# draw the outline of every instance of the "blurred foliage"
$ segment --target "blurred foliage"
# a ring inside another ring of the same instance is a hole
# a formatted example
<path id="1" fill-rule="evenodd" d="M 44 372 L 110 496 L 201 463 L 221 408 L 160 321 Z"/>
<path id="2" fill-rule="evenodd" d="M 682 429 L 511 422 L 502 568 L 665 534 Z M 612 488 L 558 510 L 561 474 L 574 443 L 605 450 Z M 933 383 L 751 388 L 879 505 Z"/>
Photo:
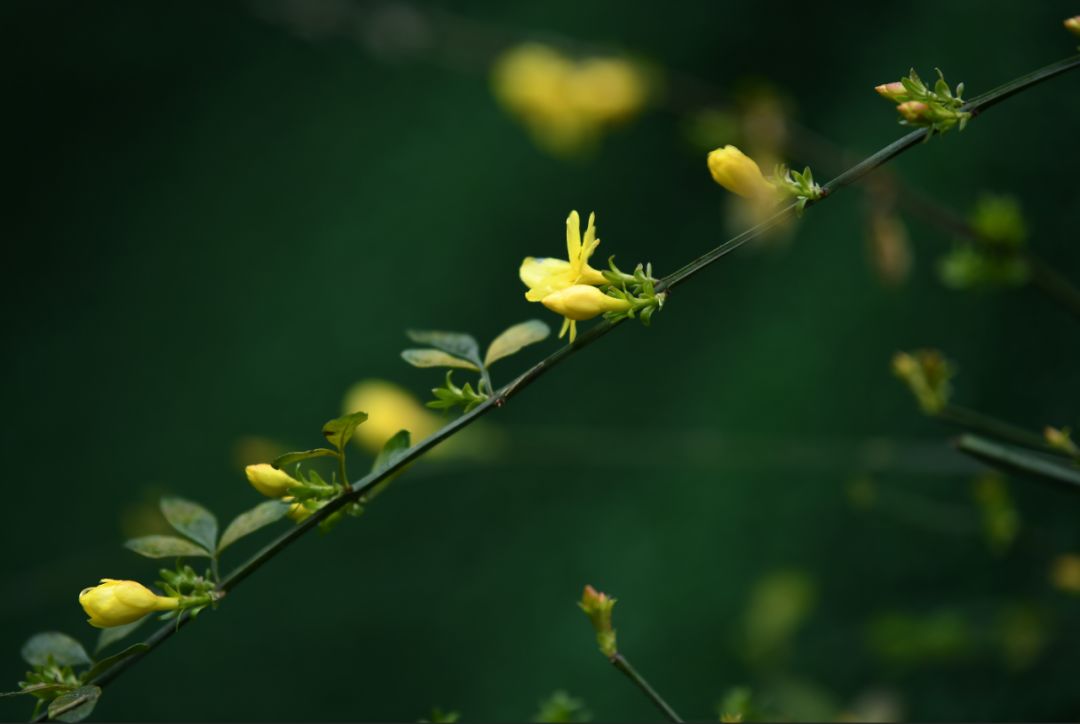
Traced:
<path id="1" fill-rule="evenodd" d="M 811 163 L 822 180 L 847 164 L 793 156 L 792 128 L 813 129 L 855 156 L 895 139 L 898 129 L 871 89 L 909 66 L 946 68 L 974 94 L 1073 50 L 1056 3 L 1003 6 L 918 0 L 838 7 L 756 4 L 670 8 L 658 33 L 656 8 L 623 4 L 431 4 L 288 0 L 164 7 L 120 0 L 108 4 L 12 2 L 1 9 L 7 76 L 8 267 L 4 458 L 12 479 L 0 603 L 6 682 L 25 676 L 16 652 L 34 631 L 61 629 L 92 642 L 75 594 L 99 574 L 150 578 L 157 567 L 119 547 L 124 538 L 164 532 L 156 500 L 176 494 L 207 502 L 227 521 L 253 504 L 241 468 L 292 448 L 340 407 L 373 413 L 355 458 L 371 457 L 404 426 L 417 438 L 447 420 L 423 408 L 431 371 L 410 369 L 397 355 L 405 328 L 468 328 L 486 340 L 530 313 L 515 273 L 522 254 L 559 247 L 568 210 L 595 207 L 618 254 L 673 270 L 756 218 L 708 180 L 704 151 L 735 142 L 763 162 Z M 107 720 L 414 719 L 432 701 L 452 702 L 476 721 L 524 716 L 539 692 L 568 687 L 602 720 L 652 720 L 656 711 L 598 657 L 572 601 L 589 579 L 627 599 L 619 636 L 654 685 L 690 718 L 716 713 L 773 719 L 1070 719 L 1080 707 L 1071 663 L 1080 638 L 1075 495 L 1020 479 L 976 502 L 970 486 L 980 469 L 951 453 L 886 369 L 894 350 L 941 347 L 965 362 L 963 403 L 1035 429 L 1047 422 L 1077 424 L 1079 340 L 1068 318 L 1024 286 L 993 297 L 949 293 L 926 265 L 954 235 L 889 204 L 890 221 L 869 222 L 878 276 L 907 282 L 884 286 L 865 269 L 860 218 L 882 198 L 851 190 L 782 232 L 789 243 L 754 245 L 685 287 L 650 329 L 626 325 L 484 422 L 405 475 L 375 509 L 328 540 L 306 540 L 109 687 L 94 713 Z M 903 156 L 889 171 L 951 209 L 978 208 L 985 184 L 1023 205 L 1024 246 L 1073 279 L 1080 275 L 1070 124 L 1080 113 L 1075 77 L 1063 77 L 990 111 L 967 128 Z M 633 65 L 622 108 L 584 133 L 548 133 L 492 93 L 492 70 L 501 53 L 536 42 L 578 66 L 592 58 Z M 507 377 L 556 347 L 551 339 L 506 362 Z M 24 718 L 29 707 L 17 697 L 0 700 L 0 718 Z M 263 544 L 253 534 L 228 552 L 240 561 Z M 761 49 L 813 46 L 812 60 Z M 298 696 L 289 682 L 318 681 L 318 696 Z M 732 686 L 746 686 L 750 702 L 727 699 Z"/>

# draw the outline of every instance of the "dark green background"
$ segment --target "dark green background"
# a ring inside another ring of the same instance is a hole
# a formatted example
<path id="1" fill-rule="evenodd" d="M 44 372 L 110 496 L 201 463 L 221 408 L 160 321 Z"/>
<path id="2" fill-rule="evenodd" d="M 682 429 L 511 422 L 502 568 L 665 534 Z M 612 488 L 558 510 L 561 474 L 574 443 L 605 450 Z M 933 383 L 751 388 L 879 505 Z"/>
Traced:
<path id="1" fill-rule="evenodd" d="M 488 420 L 506 434 L 498 461 L 416 469 L 359 520 L 302 541 L 108 689 L 95 716 L 107 719 L 419 719 L 437 704 L 478 720 L 529 718 L 538 699 L 559 687 L 585 698 L 597 719 L 654 719 L 657 712 L 599 657 L 575 601 L 587 581 L 616 594 L 621 648 L 686 717 L 710 718 L 727 687 L 793 677 L 821 687 L 842 707 L 867 688 L 887 687 L 913 719 L 1071 719 L 1079 715 L 1080 602 L 1049 587 L 1050 559 L 1080 545 L 1078 496 L 1018 479 L 1011 488 L 1025 526 L 1011 551 L 992 556 L 978 532 L 966 463 L 946 448 L 947 431 L 924 419 L 887 367 L 895 349 L 938 345 L 960 365 L 956 400 L 1034 428 L 1078 422 L 1080 327 L 1034 291 L 966 295 L 941 288 L 932 267 L 948 238 L 912 222 L 917 263 L 909 284 L 893 291 L 877 283 L 864 260 L 863 194 L 852 190 L 810 212 L 790 248 L 734 255 L 678 291 L 650 330 L 630 324 L 552 373 Z M 236 439 L 253 433 L 307 448 L 355 380 L 385 376 L 423 395 L 439 373 L 408 368 L 398 357 L 405 327 L 460 328 L 487 340 L 507 325 L 545 312 L 524 302 L 515 269 L 523 255 L 558 253 L 568 210 L 598 211 L 603 253 L 669 271 L 724 239 L 723 198 L 671 113 L 649 112 L 611 135 L 590 159 L 565 162 L 543 154 L 492 99 L 483 66 L 424 52 L 388 63 L 347 32 L 300 34 L 240 3 L 40 2 L 4 3 L 4 327 L 4 559 L 0 584 L 0 676 L 9 690 L 24 671 L 17 649 L 33 631 L 56 628 L 93 642 L 75 594 L 101 576 L 155 580 L 156 566 L 120 548 L 132 506 L 171 491 L 206 503 L 225 521 L 258 500 L 230 459 Z M 893 110 L 870 90 L 915 66 L 927 77 L 936 65 L 974 94 L 1068 54 L 1076 43 L 1059 26 L 1077 8 L 1069 3 L 887 2 L 847 5 L 748 3 L 651 4 L 558 2 L 454 4 L 458 16 L 485 23 L 503 43 L 546 33 L 619 47 L 729 89 L 748 75 L 768 78 L 791 94 L 801 122 L 856 152 L 869 152 L 900 135 Z M 1076 170 L 1080 77 L 1073 73 L 1008 101 L 968 127 L 907 153 L 893 165 L 910 182 L 955 208 L 968 209 L 982 190 L 1014 193 L 1022 202 L 1035 250 L 1064 272 L 1080 279 Z M 778 569 L 800 569 L 815 580 L 818 603 L 780 661 L 754 667 L 744 656 L 742 617 L 753 582 Z M 866 623 L 882 610 L 924 615 L 943 609 L 969 616 L 976 643 L 965 654 L 904 667 L 884 662 L 867 646 Z M 844 490 L 875 439 L 900 446 L 880 485 L 919 494 L 954 511 L 960 534 L 849 506 Z M 984 642 L 997 609 L 1026 602 L 1044 613 L 1049 638 L 1034 665 L 1014 671 Z M 500 379 L 557 347 L 553 340 L 505 364 Z M 25 717 L 25 700 L 2 700 L 0 718 Z M 226 556 L 229 568 L 269 537 L 266 533 Z"/>

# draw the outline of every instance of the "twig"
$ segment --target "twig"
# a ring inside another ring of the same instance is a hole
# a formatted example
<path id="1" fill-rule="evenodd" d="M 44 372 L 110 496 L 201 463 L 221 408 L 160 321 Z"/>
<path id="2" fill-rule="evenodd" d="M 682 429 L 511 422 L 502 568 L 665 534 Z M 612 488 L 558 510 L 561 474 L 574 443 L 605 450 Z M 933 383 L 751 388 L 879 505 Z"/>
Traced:
<path id="1" fill-rule="evenodd" d="M 620 653 L 615 653 L 610 659 L 613 666 L 628 677 L 635 685 L 639 687 L 666 717 L 671 722 L 679 724 L 683 721 L 679 716 L 667 703 L 631 665 L 627 659 Z"/>
<path id="2" fill-rule="evenodd" d="M 279 553 L 331 515 L 352 502 L 362 500 L 365 494 L 434 447 L 506 402 L 552 368 L 614 329 L 620 322 L 601 321 L 572 344 L 560 349 L 532 367 L 484 402 L 409 449 L 391 465 L 378 472 L 371 473 L 351 485 L 350 491 L 339 496 L 269 544 L 221 581 L 216 590 L 223 594 L 228 593 Z M 670 289 L 684 282 L 721 257 L 760 235 L 793 213 L 795 208 L 793 203 L 762 223 L 724 243 L 665 278 L 657 286 L 657 291 Z M 929 132 L 923 129 L 909 133 L 841 174 L 826 185 L 823 200 L 840 189 L 853 184 L 893 158 L 919 144 Z M 993 90 L 966 104 L 965 110 L 978 113 L 1025 89 L 1080 66 L 1080 54 L 1052 64 Z M 147 650 L 124 659 L 86 683 L 104 686 L 146 656 L 190 621 L 190 616 L 185 612 L 174 622 L 168 622 L 146 640 Z M 34 720 L 41 721 L 48 717 L 44 714 Z"/>

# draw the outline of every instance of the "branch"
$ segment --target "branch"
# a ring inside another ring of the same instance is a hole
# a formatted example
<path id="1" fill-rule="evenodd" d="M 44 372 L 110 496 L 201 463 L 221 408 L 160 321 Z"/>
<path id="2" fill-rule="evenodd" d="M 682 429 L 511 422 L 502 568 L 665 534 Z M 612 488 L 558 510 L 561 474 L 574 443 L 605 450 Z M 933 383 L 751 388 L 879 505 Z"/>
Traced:
<path id="1" fill-rule="evenodd" d="M 477 407 L 410 448 L 392 465 L 376 473 L 372 473 L 352 484 L 349 492 L 336 498 L 269 544 L 232 572 L 218 586 L 218 591 L 224 594 L 232 590 L 291 544 L 341 508 L 355 501 L 363 501 L 365 494 L 437 445 L 503 404 L 554 367 L 608 333 L 622 322 L 601 321 L 571 345 L 562 348 L 536 364 Z M 790 204 L 760 224 L 731 239 L 665 278 L 657 286 L 657 292 L 670 289 L 684 282 L 718 259 L 762 234 L 795 212 L 795 204 Z M 819 203 L 837 191 L 858 181 L 889 161 L 927 139 L 928 131 L 923 128 L 906 135 L 844 172 L 824 186 L 825 193 Z M 963 109 L 977 114 L 1013 95 L 1062 73 L 1080 66 L 1080 54 L 1043 68 L 999 87 L 971 101 Z M 147 650 L 122 660 L 87 683 L 103 687 L 146 656 L 191 620 L 185 611 L 175 622 L 166 623 L 146 640 Z M 45 721 L 48 714 L 37 717 L 35 721 Z"/>

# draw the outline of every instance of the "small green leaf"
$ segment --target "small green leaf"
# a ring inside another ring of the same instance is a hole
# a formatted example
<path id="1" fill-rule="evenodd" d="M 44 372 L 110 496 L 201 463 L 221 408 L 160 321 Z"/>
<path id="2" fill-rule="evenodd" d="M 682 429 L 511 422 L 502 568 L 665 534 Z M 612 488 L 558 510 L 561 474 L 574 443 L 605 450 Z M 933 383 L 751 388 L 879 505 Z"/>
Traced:
<path id="1" fill-rule="evenodd" d="M 367 419 L 367 414 L 363 412 L 357 412 L 331 420 L 324 424 L 322 432 L 329 442 L 335 446 L 340 452 L 352 437 L 357 427 Z"/>
<path id="2" fill-rule="evenodd" d="M 541 320 L 530 320 L 525 322 L 512 326 L 500 334 L 488 347 L 484 362 L 485 366 L 489 366 L 498 360 L 514 354 L 524 347 L 545 340 L 551 333 L 550 327 Z"/>
<path id="3" fill-rule="evenodd" d="M 228 526 L 221 537 L 218 547 L 219 553 L 237 540 L 281 519 L 289 509 L 290 505 L 276 500 L 264 502 L 245 512 L 238 515 Z"/>
<path id="4" fill-rule="evenodd" d="M 59 696 L 50 703 L 48 709 L 49 718 L 69 723 L 78 722 L 89 716 L 92 712 L 101 694 L 101 688 L 97 686 L 83 686 Z"/>
<path id="5" fill-rule="evenodd" d="M 325 448 L 317 448 L 311 450 L 286 453 L 274 459 L 271 464 L 275 468 L 280 469 L 288 465 L 314 458 L 325 457 L 337 457 L 338 453 L 333 450 Z"/>
<path id="6" fill-rule="evenodd" d="M 145 643 L 136 643 L 121 651 L 113 655 L 97 661 L 87 672 L 82 675 L 83 682 L 89 682 L 115 664 L 131 656 L 145 652 L 150 650 L 150 646 Z"/>
<path id="7" fill-rule="evenodd" d="M 407 430 L 401 430 L 388 440 L 380 451 L 375 460 L 372 469 L 372 473 L 379 473 L 393 466 L 407 453 L 411 446 L 411 436 Z M 362 500 L 367 504 L 377 496 L 395 479 L 405 470 L 406 466 L 382 480 L 363 496 Z"/>
<path id="8" fill-rule="evenodd" d="M 209 551 L 188 541 L 174 536 L 151 535 L 129 540 L 124 544 L 127 548 L 139 554 L 149 558 L 159 558 L 201 556 L 211 557 Z"/>
<path id="9" fill-rule="evenodd" d="M 78 666 L 92 663 L 91 659 L 81 644 L 73 638 L 60 632 L 44 632 L 33 635 L 24 645 L 21 650 L 22 658 L 33 667 L 46 664 L 50 655 L 56 664 L 63 666 Z"/>
<path id="10" fill-rule="evenodd" d="M 479 347 L 476 341 L 472 336 L 462 333 L 439 331 L 420 331 L 410 330 L 406 332 L 410 340 L 419 344 L 426 344 L 452 355 L 469 361 L 480 367 Z"/>
<path id="11" fill-rule="evenodd" d="M 215 516 L 199 504 L 179 498 L 161 498 L 160 507 L 163 515 L 173 528 L 207 549 L 212 550 L 216 544 L 218 529 L 218 524 Z"/>
<path id="12" fill-rule="evenodd" d="M 372 469 L 372 473 L 379 473 L 395 464 L 411 447 L 411 437 L 409 431 L 405 430 L 400 430 L 385 443 L 375 459 Z"/>
<path id="13" fill-rule="evenodd" d="M 418 368 L 447 367 L 464 369 L 474 371 L 480 371 L 476 365 L 466 360 L 437 349 L 407 349 L 402 351 L 401 355 L 404 360 L 413 366 Z"/>
<path id="14" fill-rule="evenodd" d="M 99 652 L 114 643 L 124 638 L 144 623 L 150 619 L 150 617 L 144 617 L 128 624 L 102 629 L 95 648 L 95 653 Z"/>

